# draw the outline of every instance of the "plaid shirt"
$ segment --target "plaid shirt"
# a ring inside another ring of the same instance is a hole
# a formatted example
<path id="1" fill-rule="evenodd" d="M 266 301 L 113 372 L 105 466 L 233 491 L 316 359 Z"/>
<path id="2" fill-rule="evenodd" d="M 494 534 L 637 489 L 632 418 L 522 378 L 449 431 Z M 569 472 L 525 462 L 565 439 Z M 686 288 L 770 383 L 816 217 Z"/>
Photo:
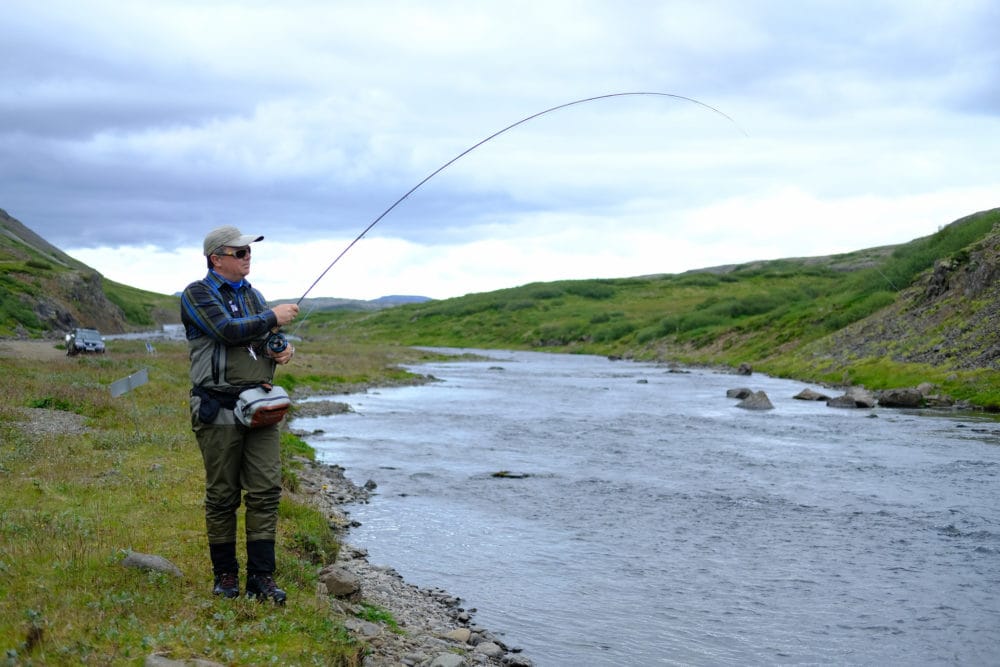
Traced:
<path id="1" fill-rule="evenodd" d="M 217 274 L 210 270 L 204 279 L 190 284 L 184 291 L 181 298 L 181 315 L 187 339 L 193 340 L 206 335 L 226 346 L 243 345 L 261 340 L 273 328 L 277 326 L 276 314 L 269 309 L 262 295 L 245 280 L 239 288 L 235 289 Z"/>

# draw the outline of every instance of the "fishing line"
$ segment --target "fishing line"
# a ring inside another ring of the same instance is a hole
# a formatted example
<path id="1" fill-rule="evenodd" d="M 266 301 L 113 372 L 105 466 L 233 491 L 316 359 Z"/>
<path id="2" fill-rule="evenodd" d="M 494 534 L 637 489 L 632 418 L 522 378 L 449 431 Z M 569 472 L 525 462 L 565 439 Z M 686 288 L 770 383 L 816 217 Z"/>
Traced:
<path id="1" fill-rule="evenodd" d="M 412 194 L 439 173 L 475 149 L 512 129 L 541 116 L 576 105 L 612 98 L 631 96 L 654 96 L 671 98 L 692 103 L 724 117 L 740 130 L 745 135 L 747 134 L 734 119 L 717 108 L 693 98 L 677 94 L 650 91 L 612 93 L 584 98 L 560 104 L 527 116 L 493 133 L 459 153 L 426 176 L 369 223 L 330 263 L 297 300 L 295 305 L 299 305 L 306 297 L 347 252 L 363 238 L 376 225 L 387 215 Z M 300 320 L 295 332 L 303 324 L 312 311 Z M 276 340 L 275 345 L 281 345 Z"/>

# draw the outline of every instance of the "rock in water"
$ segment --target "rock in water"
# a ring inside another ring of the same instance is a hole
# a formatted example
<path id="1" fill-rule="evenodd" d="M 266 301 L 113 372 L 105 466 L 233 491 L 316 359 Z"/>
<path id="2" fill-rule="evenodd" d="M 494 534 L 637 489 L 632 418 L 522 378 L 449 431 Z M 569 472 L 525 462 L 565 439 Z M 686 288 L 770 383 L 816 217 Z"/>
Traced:
<path id="1" fill-rule="evenodd" d="M 770 410 L 775 408 L 764 391 L 758 391 L 752 393 L 737 404 L 736 407 L 751 410 Z"/>

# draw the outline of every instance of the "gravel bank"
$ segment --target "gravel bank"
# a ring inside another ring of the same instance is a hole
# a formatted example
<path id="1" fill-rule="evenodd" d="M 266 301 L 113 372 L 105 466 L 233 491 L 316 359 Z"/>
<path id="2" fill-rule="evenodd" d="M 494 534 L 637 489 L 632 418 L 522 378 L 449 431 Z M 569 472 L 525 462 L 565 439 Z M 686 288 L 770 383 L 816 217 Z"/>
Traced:
<path id="1" fill-rule="evenodd" d="M 531 666 L 533 662 L 487 630 L 476 625 L 472 617 L 475 610 L 463 608 L 461 600 L 439 589 L 422 589 L 407 583 L 391 568 L 370 563 L 364 550 L 344 542 L 352 521 L 343 506 L 352 503 L 367 502 L 370 490 L 355 485 L 344 476 L 344 469 L 339 466 L 302 460 L 303 468 L 299 473 L 300 487 L 294 496 L 300 501 L 311 503 L 325 513 L 343 542 L 336 566 L 356 576 L 361 586 L 360 596 L 367 602 L 389 611 L 402 632 L 395 632 L 383 625 L 352 619 L 347 627 L 372 647 L 374 653 L 366 659 L 365 666 L 384 667 L 402 665 L 413 667 L 458 667 L 464 665 L 490 665 Z M 356 603 L 338 598 L 332 602 L 350 617 Z"/>

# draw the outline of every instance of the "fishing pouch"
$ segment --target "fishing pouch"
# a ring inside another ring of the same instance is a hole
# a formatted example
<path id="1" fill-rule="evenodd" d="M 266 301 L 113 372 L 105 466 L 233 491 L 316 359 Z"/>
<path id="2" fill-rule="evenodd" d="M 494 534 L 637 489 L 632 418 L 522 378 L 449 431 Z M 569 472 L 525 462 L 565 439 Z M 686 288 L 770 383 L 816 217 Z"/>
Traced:
<path id="1" fill-rule="evenodd" d="M 282 387 L 267 383 L 263 383 L 249 388 L 242 391 L 237 398 L 234 413 L 237 420 L 248 428 L 256 428 L 279 423 L 291 406 L 291 402 L 287 393 Z"/>
<path id="2" fill-rule="evenodd" d="M 236 404 L 236 397 L 232 395 L 200 387 L 196 387 L 191 390 L 191 395 L 199 397 L 198 420 L 203 424 L 212 424 L 215 420 L 221 408 L 233 410 Z"/>

